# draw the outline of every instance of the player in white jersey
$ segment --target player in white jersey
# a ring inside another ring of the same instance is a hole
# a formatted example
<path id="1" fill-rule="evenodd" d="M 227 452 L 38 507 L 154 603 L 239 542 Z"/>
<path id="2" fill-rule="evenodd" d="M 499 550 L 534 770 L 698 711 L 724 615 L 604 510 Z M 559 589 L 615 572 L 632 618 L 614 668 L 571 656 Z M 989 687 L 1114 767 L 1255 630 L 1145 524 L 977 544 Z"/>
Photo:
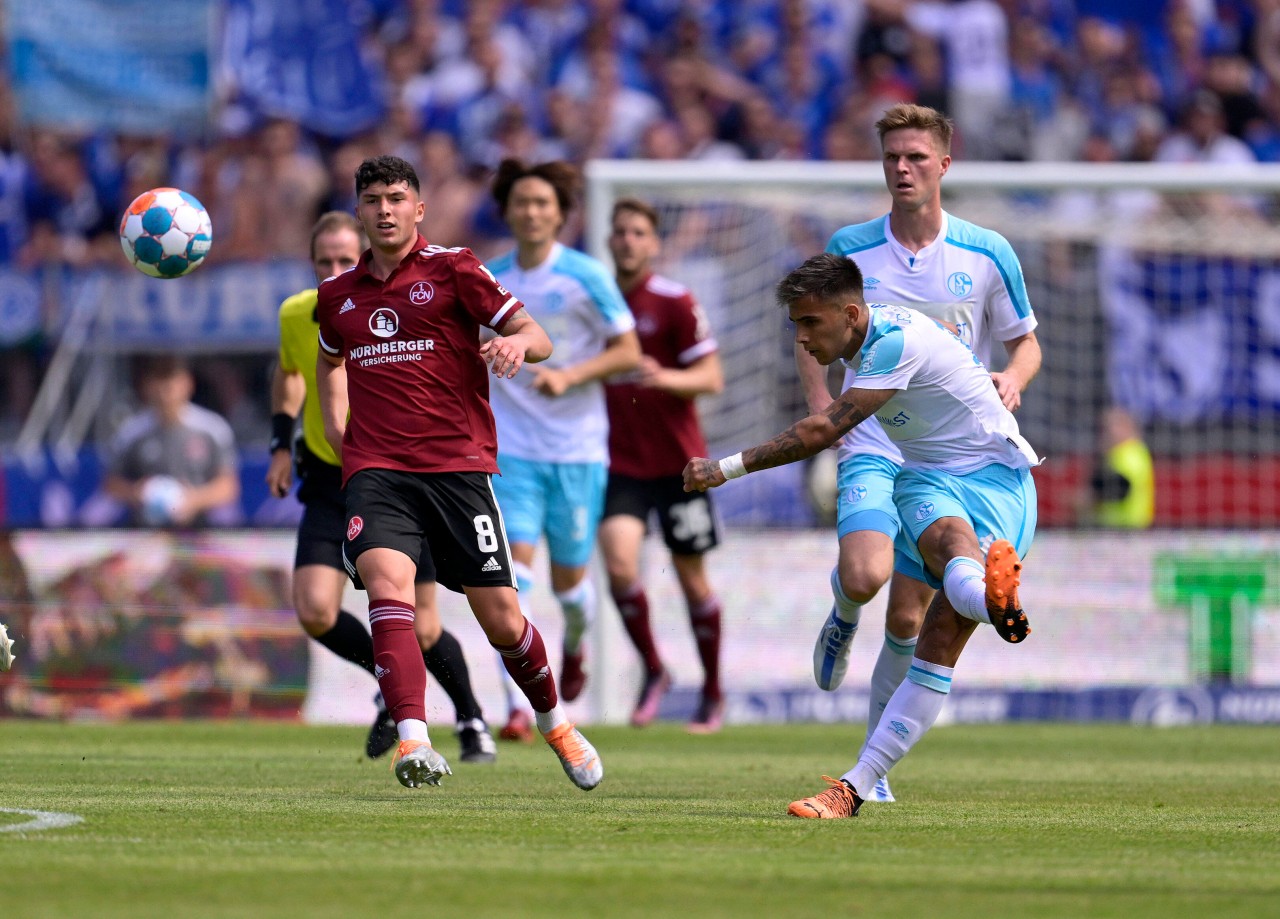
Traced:
<path id="1" fill-rule="evenodd" d="M 841 359 L 854 374 L 842 394 L 821 411 L 801 420 L 770 441 L 717 462 L 698 457 L 683 472 L 686 490 L 706 490 L 740 475 L 812 457 L 873 414 L 904 457 L 893 498 L 907 535 L 902 543 L 928 584 L 936 590 L 904 681 L 892 695 L 873 734 L 864 745 L 856 766 L 820 794 L 791 803 L 789 812 L 799 817 L 853 817 L 892 767 L 931 726 L 939 714 L 963 647 L 979 623 L 990 623 L 1007 642 L 1021 642 L 1031 630 L 1016 597 L 1022 558 L 1030 547 L 1036 523 L 1036 497 L 1030 469 L 1038 460 L 990 381 L 988 371 L 953 331 L 918 311 L 894 306 L 868 307 L 862 294 L 862 275 L 855 261 L 828 252 L 812 257 L 780 282 L 777 293 L 795 326 L 795 342 L 824 367 Z"/>
<path id="2" fill-rule="evenodd" d="M 523 606 L 533 585 L 532 563 L 539 537 L 547 536 L 552 588 L 566 617 L 559 695 L 572 702 L 584 687 L 582 637 L 595 615 L 597 600 L 587 568 L 603 506 L 608 460 L 608 423 L 603 378 L 640 367 L 641 349 L 633 317 L 610 271 L 602 263 L 557 241 L 557 236 L 574 204 L 579 180 L 576 169 L 560 161 L 529 166 L 517 160 L 504 160 L 493 182 L 493 195 L 516 240 L 516 250 L 489 263 L 498 281 L 520 299 L 547 332 L 555 347 L 554 356 L 528 375 L 493 382 L 490 399 L 498 430 L 498 463 L 502 474 L 493 483 L 505 521 Z M 524 696 L 508 687 L 509 719 L 499 736 L 524 740 L 527 716 L 517 701 Z"/>
<path id="3" fill-rule="evenodd" d="M 1012 411 L 1020 406 L 1021 393 L 1040 368 L 1040 348 L 1034 332 L 1036 326 L 1017 257 L 1003 236 L 947 214 L 941 207 L 941 180 L 949 167 L 952 126 L 944 116 L 930 108 L 906 104 L 890 107 L 876 126 L 881 139 L 885 177 L 893 201 L 888 215 L 835 232 L 825 251 L 856 259 L 863 273 L 866 294 L 873 302 L 908 306 L 952 325 L 983 363 L 989 364 L 994 341 L 1002 342 L 1009 358 L 1005 371 L 989 375 L 1005 407 Z M 864 606 L 890 580 L 884 642 L 872 674 L 866 737 L 873 735 L 885 705 L 906 674 L 925 613 L 934 592 L 907 552 L 894 550 L 900 527 L 894 504 L 894 479 L 903 461 L 899 451 L 877 426 L 863 425 L 840 442 L 837 519 L 839 558 L 830 580 L 835 602 L 814 646 L 814 674 L 819 687 L 833 692 L 845 677 L 850 647 Z M 811 411 L 822 412 L 832 401 L 823 367 L 797 348 L 797 364 Z M 886 781 L 867 800 L 893 801 Z"/>

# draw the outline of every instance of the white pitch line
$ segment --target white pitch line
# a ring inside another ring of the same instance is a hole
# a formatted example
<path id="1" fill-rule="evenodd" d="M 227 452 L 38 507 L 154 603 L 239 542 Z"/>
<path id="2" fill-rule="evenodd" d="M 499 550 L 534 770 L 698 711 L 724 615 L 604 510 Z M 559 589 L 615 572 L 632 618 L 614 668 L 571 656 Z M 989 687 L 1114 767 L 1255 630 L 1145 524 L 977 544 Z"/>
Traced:
<path id="1" fill-rule="evenodd" d="M 11 813 L 31 816 L 33 819 L 24 823 L 0 826 L 0 832 L 28 832 L 67 827 L 82 823 L 84 818 L 74 814 L 33 810 L 0 807 L 0 813 Z"/>

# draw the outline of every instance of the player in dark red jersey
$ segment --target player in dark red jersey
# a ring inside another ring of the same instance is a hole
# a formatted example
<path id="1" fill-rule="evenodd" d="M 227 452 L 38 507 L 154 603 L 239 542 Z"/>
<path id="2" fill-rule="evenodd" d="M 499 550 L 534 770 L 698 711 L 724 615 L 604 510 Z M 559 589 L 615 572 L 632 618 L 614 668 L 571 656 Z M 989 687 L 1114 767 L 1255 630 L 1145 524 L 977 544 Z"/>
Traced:
<path id="1" fill-rule="evenodd" d="M 489 476 L 497 471 L 495 426 L 488 402 L 488 372 L 510 379 L 528 362 L 544 361 L 553 350 L 545 332 L 469 251 L 428 245 L 415 229 L 425 211 L 413 166 L 398 157 L 382 156 L 364 161 L 355 173 L 357 213 L 371 244 L 354 268 L 321 284 L 318 295 L 320 353 L 317 365 L 317 388 L 324 414 L 326 436 L 341 458 L 347 494 L 347 527 L 343 558 L 358 587 L 367 590 L 377 678 L 401 739 L 392 766 L 402 785 L 436 784 L 452 770 L 429 742 L 424 701 L 426 672 L 414 633 L 414 576 L 424 540 L 433 554 L 440 584 L 465 594 L 479 623 L 534 709 L 538 727 L 576 786 L 590 790 L 604 774 L 599 755 L 563 713 L 541 635 L 520 612 L 507 539 Z M 481 325 L 499 334 L 480 345 Z"/>
<path id="2" fill-rule="evenodd" d="M 719 393 L 724 385 L 717 345 L 700 307 L 686 287 L 653 273 L 650 267 L 660 248 L 657 210 L 637 198 L 622 198 L 614 205 L 609 243 L 620 287 L 635 318 L 644 357 L 635 378 L 616 378 L 605 386 L 610 426 L 610 470 L 599 540 L 609 577 L 611 592 L 631 639 L 643 658 L 646 674 L 631 724 L 642 727 L 653 719 L 670 682 L 652 636 L 647 595 L 640 579 L 639 556 L 650 512 L 657 514 L 686 603 L 705 675 L 700 706 L 687 728 L 693 733 L 711 733 L 721 726 L 724 701 L 719 680 L 721 606 L 707 579 L 703 554 L 718 544 L 720 533 L 708 494 L 683 490 L 682 472 L 687 461 L 706 449 L 694 401 L 698 395 Z"/>

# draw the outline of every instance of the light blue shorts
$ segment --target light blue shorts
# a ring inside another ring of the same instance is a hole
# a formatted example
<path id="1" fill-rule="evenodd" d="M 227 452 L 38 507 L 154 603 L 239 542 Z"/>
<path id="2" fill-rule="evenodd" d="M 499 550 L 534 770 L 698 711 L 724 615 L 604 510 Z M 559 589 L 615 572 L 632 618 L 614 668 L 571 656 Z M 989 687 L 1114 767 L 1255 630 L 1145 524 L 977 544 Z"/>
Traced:
<path id="1" fill-rule="evenodd" d="M 883 533 L 893 540 L 899 532 L 900 524 L 893 497 L 896 477 L 900 469 L 898 465 L 882 457 L 873 455 L 854 455 L 839 462 L 837 478 L 837 534 L 840 539 L 852 532 L 875 531 Z"/>
<path id="2" fill-rule="evenodd" d="M 497 459 L 502 474 L 492 478 L 493 486 L 504 520 L 509 543 L 536 544 L 541 536 L 546 535 L 550 559 L 553 563 L 568 567 L 580 567 L 588 562 L 595 542 L 597 529 L 603 509 L 607 470 L 604 463 L 553 463 L 506 456 L 500 452 Z"/>
<path id="3" fill-rule="evenodd" d="M 997 539 L 1008 539 L 1021 557 L 1025 557 L 1031 546 L 1037 521 L 1037 496 L 1031 471 L 993 464 L 964 475 L 957 475 L 935 470 L 903 469 L 896 481 L 894 497 L 906 538 L 895 545 L 906 554 L 898 556 L 896 569 L 938 589 L 942 581 L 926 570 L 917 545 L 920 536 L 930 525 L 943 517 L 960 517 L 971 524 L 984 551 Z"/>

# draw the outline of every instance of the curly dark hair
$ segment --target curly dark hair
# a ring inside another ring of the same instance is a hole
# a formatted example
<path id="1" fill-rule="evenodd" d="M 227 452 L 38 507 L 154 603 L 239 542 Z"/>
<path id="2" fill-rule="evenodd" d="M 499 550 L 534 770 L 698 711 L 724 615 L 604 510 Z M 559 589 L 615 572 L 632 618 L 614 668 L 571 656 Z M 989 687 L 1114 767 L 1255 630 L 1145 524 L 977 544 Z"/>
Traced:
<path id="1" fill-rule="evenodd" d="M 420 184 L 418 176 L 413 166 L 402 158 L 390 155 L 381 155 L 364 160 L 355 172 L 355 189 L 357 196 L 365 189 L 374 184 L 393 185 L 405 181 L 416 193 L 420 193 Z"/>

